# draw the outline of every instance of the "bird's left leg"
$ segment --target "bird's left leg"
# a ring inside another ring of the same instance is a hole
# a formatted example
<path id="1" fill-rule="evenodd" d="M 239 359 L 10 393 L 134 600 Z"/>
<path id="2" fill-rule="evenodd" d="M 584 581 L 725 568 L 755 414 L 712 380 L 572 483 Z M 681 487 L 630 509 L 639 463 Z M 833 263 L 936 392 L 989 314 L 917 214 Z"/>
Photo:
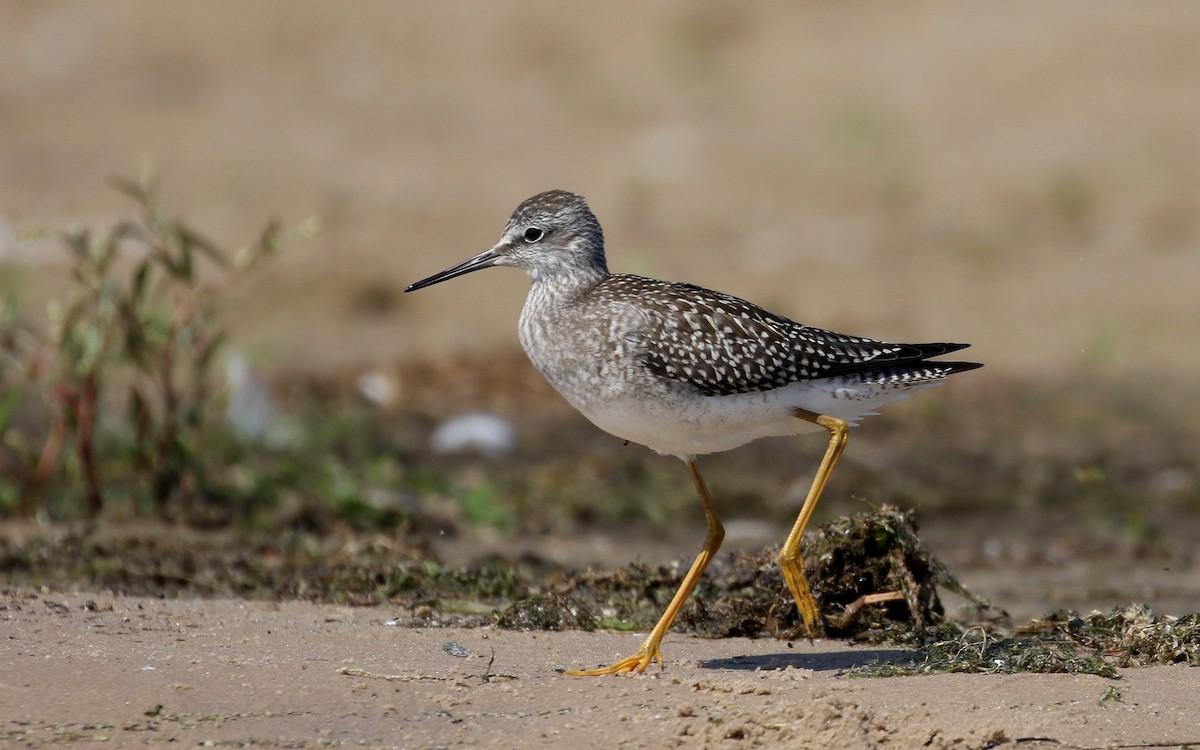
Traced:
<path id="1" fill-rule="evenodd" d="M 697 556 L 667 608 L 650 634 L 635 654 L 605 667 L 586 670 L 567 670 L 566 674 L 577 676 L 592 676 L 634 671 L 643 672 L 654 660 L 663 665 L 660 645 L 679 611 L 723 541 L 724 529 L 719 519 L 705 483 L 694 460 L 690 459 L 687 463 L 704 510 L 708 528 L 703 548 Z"/>
<path id="2" fill-rule="evenodd" d="M 813 635 L 818 615 L 817 607 L 804 574 L 803 563 L 799 550 L 804 530 L 814 510 L 831 472 L 847 442 L 848 436 L 848 424 L 842 419 L 797 408 L 792 414 L 796 417 L 821 426 L 829 430 L 829 443 L 797 519 L 781 550 L 778 558 L 786 582 L 809 634 Z"/>

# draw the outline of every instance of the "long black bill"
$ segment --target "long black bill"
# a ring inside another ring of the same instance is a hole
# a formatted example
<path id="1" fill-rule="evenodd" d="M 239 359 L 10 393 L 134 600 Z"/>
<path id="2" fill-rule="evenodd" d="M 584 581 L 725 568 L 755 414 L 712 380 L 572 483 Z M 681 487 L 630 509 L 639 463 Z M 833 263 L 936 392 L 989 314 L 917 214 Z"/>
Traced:
<path id="1" fill-rule="evenodd" d="M 492 250 L 488 250 L 474 257 L 445 270 L 410 285 L 404 290 L 406 293 L 414 291 L 466 274 L 493 266 L 500 257 Z"/>

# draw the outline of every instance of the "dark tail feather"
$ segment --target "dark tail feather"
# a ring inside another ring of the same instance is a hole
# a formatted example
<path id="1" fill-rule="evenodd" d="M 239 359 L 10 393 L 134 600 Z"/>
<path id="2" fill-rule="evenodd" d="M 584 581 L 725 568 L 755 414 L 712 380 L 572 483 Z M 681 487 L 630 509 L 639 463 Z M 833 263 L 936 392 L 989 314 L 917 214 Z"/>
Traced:
<path id="1" fill-rule="evenodd" d="M 951 343 L 940 342 L 938 343 L 932 343 L 910 344 L 906 346 L 916 350 L 920 354 L 914 358 L 923 360 L 968 348 L 971 344 Z"/>
<path id="2" fill-rule="evenodd" d="M 936 366 L 939 368 L 945 368 L 949 370 L 948 374 L 967 371 L 982 367 L 983 363 L 956 361 L 939 361 L 927 363 Z"/>
<path id="3" fill-rule="evenodd" d="M 928 369 L 940 371 L 942 377 L 955 373 L 983 367 L 982 363 L 966 362 L 944 362 L 939 360 L 927 361 L 934 357 L 968 348 L 970 344 L 948 343 L 901 344 L 899 350 L 893 352 L 884 360 L 874 359 L 830 369 L 820 377 L 830 377 L 861 372 L 869 373 L 873 376 L 883 373 L 894 375 L 901 373 L 914 374 Z"/>
<path id="4" fill-rule="evenodd" d="M 885 366 L 874 369 L 867 369 L 856 372 L 842 374 L 840 377 L 852 379 L 859 378 L 857 382 L 882 384 L 905 383 L 910 385 L 931 384 L 942 380 L 956 373 L 975 369 L 981 367 L 981 363 L 952 361 L 915 361 Z"/>

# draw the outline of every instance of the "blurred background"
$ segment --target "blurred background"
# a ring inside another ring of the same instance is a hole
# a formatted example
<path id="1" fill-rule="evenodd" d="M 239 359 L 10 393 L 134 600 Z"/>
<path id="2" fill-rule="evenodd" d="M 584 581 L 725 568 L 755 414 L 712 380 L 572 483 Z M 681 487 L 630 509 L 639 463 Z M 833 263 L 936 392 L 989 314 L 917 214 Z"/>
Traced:
<path id="1" fill-rule="evenodd" d="M 515 427 L 536 459 L 558 456 L 560 469 L 591 453 L 599 464 L 563 480 L 581 508 L 608 502 L 633 464 L 663 467 L 647 496 L 670 487 L 689 523 L 700 521 L 682 468 L 594 437 L 562 438 L 590 428 L 545 391 L 520 358 L 514 329 L 528 280 L 513 270 L 488 271 L 409 296 L 403 286 L 491 246 L 512 209 L 528 195 L 559 186 L 586 195 L 606 231 L 610 268 L 720 288 L 806 323 L 884 339 L 967 341 L 985 369 L 900 407 L 852 439 L 845 471 L 873 476 L 867 485 L 830 486 L 825 513 L 846 512 L 849 495 L 884 501 L 908 468 L 926 478 L 900 493 L 908 505 L 941 507 L 922 493 L 948 483 L 945 460 L 965 469 L 952 508 L 972 509 L 971 492 L 991 493 L 992 508 L 1016 507 L 1039 530 L 1046 504 L 1057 502 L 1067 530 L 1090 512 L 1069 501 L 1121 495 L 1120 514 L 1160 533 L 1196 513 L 1200 294 L 1200 4 L 1068 2 L 1049 4 L 694 2 L 571 4 L 543 2 L 56 2 L 16 0 L 0 5 L 0 287 L 32 319 L 69 284 L 67 256 L 51 243 L 18 241 L 37 227 L 107 226 L 128 212 L 128 200 L 105 185 L 152 165 L 160 180 L 159 201 L 223 246 L 247 243 L 271 216 L 290 228 L 315 219 L 321 232 L 291 241 L 221 301 L 234 350 L 262 377 L 377 378 L 389 404 L 422 417 L 380 428 L 406 477 L 441 419 L 476 410 L 513 418 L 540 408 L 560 422 Z M 782 537 L 792 484 L 808 476 L 822 445 L 786 444 L 715 460 L 737 511 L 769 518 Z M 520 513 L 531 493 L 500 483 L 521 497 L 501 501 L 500 533 L 536 534 Z M 519 450 L 501 468 L 487 456 L 461 459 L 456 476 L 531 470 Z M 767 488 L 739 484 L 755 470 L 773 478 Z M 554 528 L 609 518 L 592 510 Z M 489 392 L 502 379 L 513 391 Z"/>
<path id="2" fill-rule="evenodd" d="M 606 229 L 612 268 L 684 280 L 738 293 L 805 322 L 892 339 L 970 341 L 989 368 L 1030 378 L 1200 375 L 1200 310 L 1196 290 L 1200 277 L 1200 10 L 1189 3 L 1070 3 L 980 8 L 949 3 L 875 4 L 669 2 L 573 7 L 541 2 L 263 3 L 11 2 L 0 8 L 0 76 L 3 261 L 27 277 L 58 258 L 13 246 L 13 234 L 25 227 L 107 221 L 124 208 L 104 183 L 150 159 L 162 178 L 165 202 L 220 239 L 239 242 L 268 217 L 321 219 L 320 239 L 294 247 L 255 280 L 237 306 L 237 337 L 269 361 L 318 365 L 386 359 L 511 342 L 527 281 L 511 270 L 476 276 L 419 296 L 400 297 L 402 286 L 489 246 L 520 199 L 559 186 L 586 195 Z"/>

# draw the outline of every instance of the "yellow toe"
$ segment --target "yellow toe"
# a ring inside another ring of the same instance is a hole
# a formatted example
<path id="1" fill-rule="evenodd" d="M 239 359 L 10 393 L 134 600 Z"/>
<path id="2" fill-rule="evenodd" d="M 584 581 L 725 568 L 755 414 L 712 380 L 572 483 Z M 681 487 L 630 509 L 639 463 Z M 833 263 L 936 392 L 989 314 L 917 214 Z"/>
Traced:
<path id="1" fill-rule="evenodd" d="M 636 671 L 640 673 L 645 671 L 650 664 L 656 661 L 662 666 L 663 662 L 660 650 L 656 646 L 648 648 L 645 644 L 638 652 L 631 656 L 607 666 L 584 670 L 566 670 L 565 673 L 572 676 L 597 676 L 611 674 L 617 674 Z"/>

